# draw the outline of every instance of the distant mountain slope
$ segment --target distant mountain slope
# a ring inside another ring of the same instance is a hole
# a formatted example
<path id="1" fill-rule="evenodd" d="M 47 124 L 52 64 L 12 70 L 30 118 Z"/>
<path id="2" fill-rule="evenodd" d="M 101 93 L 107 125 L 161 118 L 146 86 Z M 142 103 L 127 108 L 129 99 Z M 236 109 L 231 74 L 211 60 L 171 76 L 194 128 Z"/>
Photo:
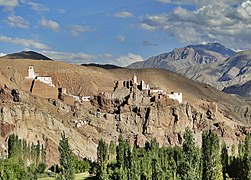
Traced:
<path id="1" fill-rule="evenodd" d="M 194 66 L 187 69 L 181 70 L 183 71 L 178 71 L 178 73 L 182 74 L 191 79 L 209 84 L 221 90 L 224 88 L 236 85 L 241 85 L 251 80 L 251 51 L 243 51 L 236 54 L 232 57 L 222 62 L 218 62 L 210 64 Z M 242 93 L 238 95 L 242 96 Z"/>
<path id="2" fill-rule="evenodd" d="M 162 68 L 170 70 L 176 72 L 182 69 L 184 69 L 200 64 L 209 64 L 209 63 L 222 61 L 229 57 L 234 56 L 235 52 L 229 49 L 218 43 L 210 43 L 203 45 L 204 44 L 196 45 L 190 45 L 183 48 L 174 49 L 172 52 L 161 54 L 157 56 L 152 57 L 145 61 L 137 62 L 132 64 L 127 67 L 137 69 L 144 68 Z"/>
<path id="3" fill-rule="evenodd" d="M 224 93 L 235 94 L 241 94 L 242 96 L 243 97 L 248 100 L 251 101 L 251 80 L 246 83 L 242 85 L 236 85 L 228 87 L 222 91 L 226 92 Z"/>
<path id="4" fill-rule="evenodd" d="M 81 64 L 81 66 L 93 67 L 97 67 L 105 69 L 118 69 L 123 68 L 115 65 L 109 64 L 101 64 L 91 63 L 89 64 Z"/>
<path id="5" fill-rule="evenodd" d="M 10 54 L 8 54 L 5 56 L 4 56 L 0 58 L 9 59 L 27 59 L 42 60 L 51 60 L 51 59 L 39 53 L 32 51 L 22 51 L 22 52 Z"/>

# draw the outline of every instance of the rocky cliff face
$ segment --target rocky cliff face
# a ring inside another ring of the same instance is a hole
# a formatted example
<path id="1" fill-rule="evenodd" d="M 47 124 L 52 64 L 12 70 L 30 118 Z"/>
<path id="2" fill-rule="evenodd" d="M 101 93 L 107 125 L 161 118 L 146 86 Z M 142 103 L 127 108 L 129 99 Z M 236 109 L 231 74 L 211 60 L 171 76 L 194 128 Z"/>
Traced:
<path id="1" fill-rule="evenodd" d="M 186 47 L 182 48 L 179 48 L 175 49 L 169 53 L 160 54 L 160 55 L 149 58 L 148 60 L 134 63 L 128 66 L 130 68 L 138 69 L 145 68 L 162 68 L 176 72 L 180 71 L 181 70 L 189 68 L 189 67 L 203 64 L 207 64 L 215 62 L 220 62 L 231 56 L 232 56 L 236 53 L 235 52 L 231 50 L 226 48 L 220 44 L 218 43 L 208 43 L 210 44 L 202 45 L 190 45 Z"/>
<path id="2" fill-rule="evenodd" d="M 249 80 L 249 81 L 243 84 L 239 85 L 238 84 L 236 85 L 230 86 L 226 88 L 223 89 L 223 91 L 230 94 L 234 94 L 241 95 L 241 97 L 242 97 L 250 101 L 251 101 L 251 80 Z"/>
<path id="3" fill-rule="evenodd" d="M 219 62 L 208 65 L 202 65 L 190 67 L 189 69 L 180 71 L 179 73 L 186 75 L 185 76 L 194 80 L 209 84 L 221 90 L 228 87 L 234 86 L 240 86 L 246 83 L 251 80 L 251 51 L 244 51 L 238 53 L 232 57 L 222 62 Z M 247 88 L 245 93 L 242 92 L 237 90 L 236 91 L 239 96 L 246 97 L 245 94 L 249 94 L 251 90 L 250 88 Z M 231 92 L 233 91 L 233 87 L 232 87 L 232 91 L 225 91 L 227 92 Z"/>
<path id="4" fill-rule="evenodd" d="M 46 155 L 47 163 L 50 165 L 58 162 L 58 153 L 57 148 L 60 138 L 62 132 L 64 131 L 69 139 L 72 149 L 74 153 L 80 156 L 87 157 L 92 157 L 96 155 L 92 153 L 96 151 L 96 144 L 91 142 L 87 141 L 87 138 L 80 134 L 77 130 L 73 128 L 75 126 L 69 122 L 73 117 L 74 109 L 75 108 L 64 104 L 58 105 L 61 103 L 56 101 L 52 101 L 48 102 L 48 100 L 34 96 L 32 96 L 24 92 L 20 91 L 18 95 L 11 95 L 11 91 L 15 91 L 16 90 L 11 90 L 6 87 L 1 89 L 0 98 L 1 99 L 0 108 L 1 136 L 0 141 L 2 145 L 2 152 L 6 151 L 7 147 L 7 140 L 9 135 L 13 133 L 17 134 L 19 137 L 27 140 L 27 142 L 32 142 L 36 144 L 38 140 L 45 145 L 46 149 Z M 16 98 L 20 99 L 16 102 Z M 90 146 L 87 149 L 86 146 Z"/>

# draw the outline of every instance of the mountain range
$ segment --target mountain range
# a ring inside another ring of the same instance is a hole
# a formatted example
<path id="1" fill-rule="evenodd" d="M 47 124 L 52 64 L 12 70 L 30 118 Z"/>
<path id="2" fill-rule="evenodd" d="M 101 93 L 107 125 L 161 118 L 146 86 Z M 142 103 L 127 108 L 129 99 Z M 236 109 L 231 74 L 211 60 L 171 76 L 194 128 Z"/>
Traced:
<path id="1" fill-rule="evenodd" d="M 175 49 L 168 53 L 161 54 L 150 58 L 145 61 L 137 62 L 132 64 L 127 67 L 136 69 L 145 68 L 161 68 L 169 70 L 183 75 L 191 79 L 204 83 L 208 84 L 220 90 L 223 90 L 227 93 L 231 93 L 236 94 L 250 101 L 250 96 L 251 90 L 250 88 L 246 89 L 246 88 L 251 86 L 244 85 L 251 80 L 251 70 L 250 66 L 251 62 L 251 51 L 235 52 L 225 47 L 219 43 L 207 43 L 209 44 L 191 45 L 181 48 Z M 245 87 L 245 92 L 243 91 L 243 87 Z"/>

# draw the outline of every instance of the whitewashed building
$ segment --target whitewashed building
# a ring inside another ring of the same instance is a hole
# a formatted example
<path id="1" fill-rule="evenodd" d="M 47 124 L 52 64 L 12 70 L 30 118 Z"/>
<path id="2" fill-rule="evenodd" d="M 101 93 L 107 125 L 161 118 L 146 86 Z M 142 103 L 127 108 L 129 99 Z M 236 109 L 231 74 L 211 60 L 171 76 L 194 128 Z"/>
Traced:
<path id="1" fill-rule="evenodd" d="M 183 99 L 182 98 L 182 93 L 181 92 L 179 93 L 171 92 L 171 94 L 167 94 L 170 99 L 172 99 L 176 100 L 180 103 L 182 103 Z"/>
<path id="2" fill-rule="evenodd" d="M 24 77 L 28 79 L 36 79 L 44 83 L 49 85 L 50 86 L 55 87 L 55 86 L 52 81 L 52 78 L 49 76 L 40 76 L 37 74 L 35 72 L 33 65 L 29 65 L 28 70 L 28 77 Z"/>

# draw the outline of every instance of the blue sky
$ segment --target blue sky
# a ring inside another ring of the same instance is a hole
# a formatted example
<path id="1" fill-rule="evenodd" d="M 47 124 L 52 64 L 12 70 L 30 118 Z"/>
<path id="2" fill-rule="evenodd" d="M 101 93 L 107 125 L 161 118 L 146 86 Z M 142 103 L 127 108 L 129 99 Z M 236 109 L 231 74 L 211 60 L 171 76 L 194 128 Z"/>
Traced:
<path id="1" fill-rule="evenodd" d="M 76 64 L 93 62 L 100 63 L 110 63 L 125 66 L 136 61 L 141 61 L 158 54 L 171 51 L 172 49 L 185 46 L 189 44 L 194 44 L 218 41 L 228 47 L 237 50 L 249 49 L 251 42 L 251 1 L 233 0 L 119 0 L 76 0 L 72 1 L 60 0 L 0 0 L 0 53 L 6 54 L 26 50 L 33 50 L 44 54 L 54 59 Z"/>

